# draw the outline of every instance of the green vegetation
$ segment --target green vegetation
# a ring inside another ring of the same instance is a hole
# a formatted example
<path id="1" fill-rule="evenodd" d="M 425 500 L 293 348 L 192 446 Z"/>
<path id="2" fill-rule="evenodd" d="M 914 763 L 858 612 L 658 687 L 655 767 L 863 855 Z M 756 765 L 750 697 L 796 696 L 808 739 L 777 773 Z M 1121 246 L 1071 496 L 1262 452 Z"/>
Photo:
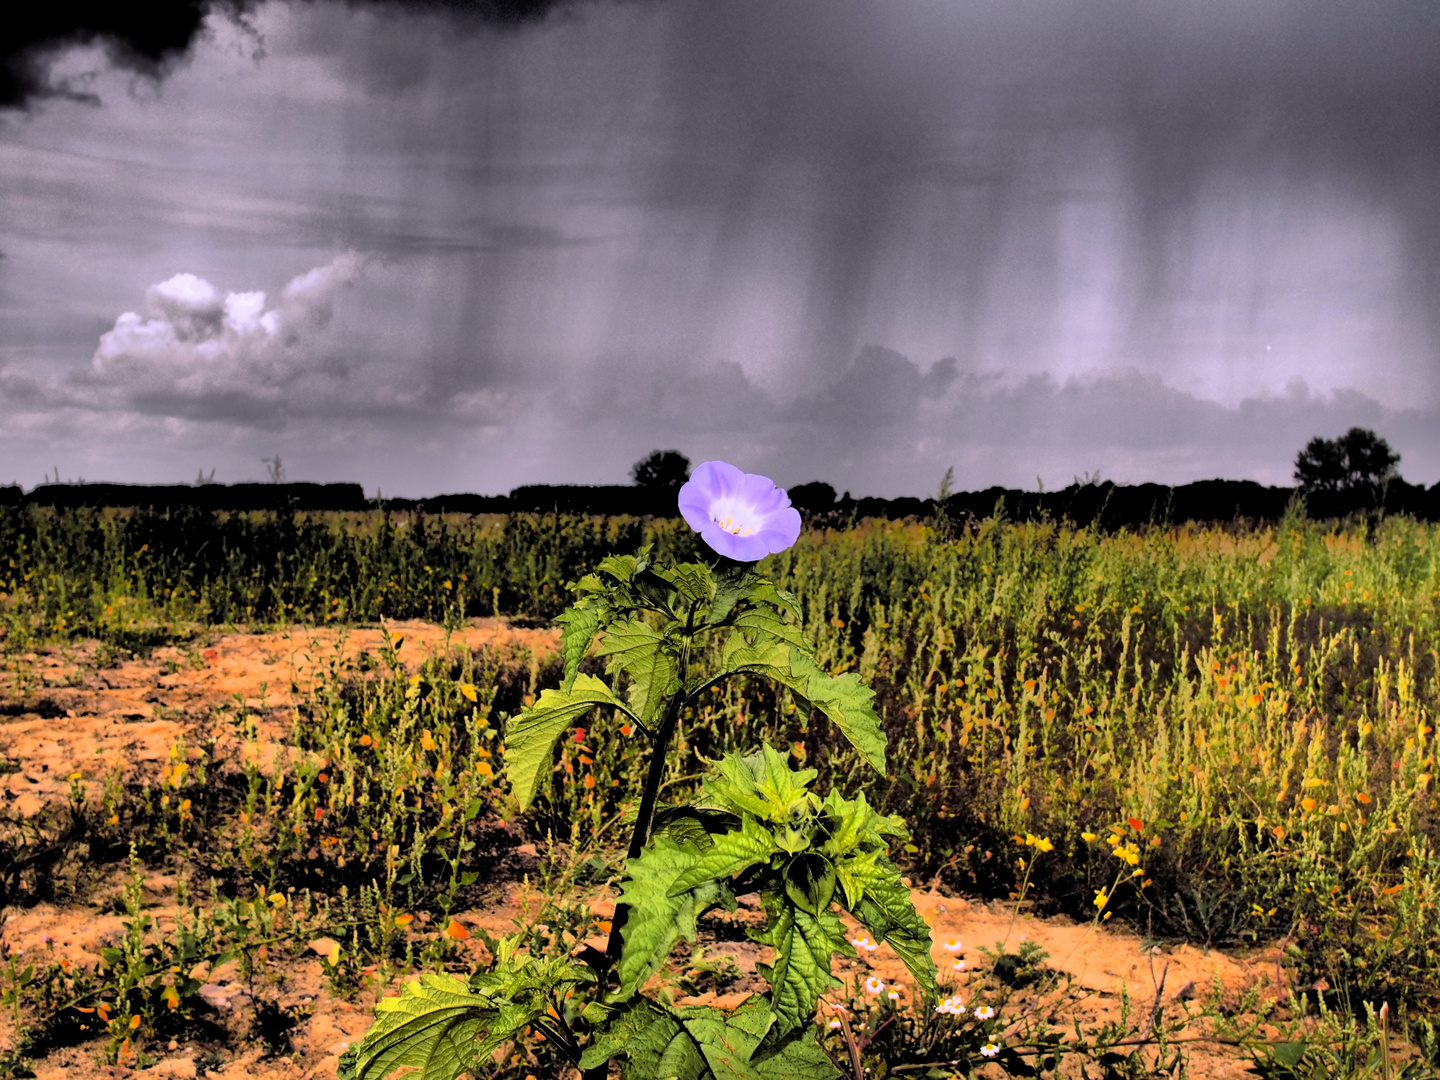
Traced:
<path id="1" fill-rule="evenodd" d="M 1325 1024 L 1262 1054 L 1266 1075 L 1320 1075 L 1343 1028 L 1355 1076 L 1380 1043 L 1361 1003 L 1389 1003 L 1392 1024 L 1418 1024 L 1440 996 L 1435 734 L 1440 678 L 1440 528 L 1394 518 L 1346 529 L 1290 519 L 1275 529 L 1191 528 L 1112 533 L 990 520 L 960 533 L 921 524 L 866 522 L 845 531 L 813 532 L 757 568 L 797 599 L 799 617 L 789 626 L 822 673 L 873 687 L 888 772 L 875 771 L 818 698 L 761 677 L 733 679 L 685 697 L 661 779 L 667 803 L 699 799 L 708 763 L 778 746 L 816 793 L 839 792 L 909 826 L 890 852 L 907 876 L 1086 920 L 1115 916 L 1157 937 L 1217 945 L 1279 944 L 1301 985 L 1321 985 Z M 277 765 L 220 769 L 207 747 L 182 748 L 158 784 L 115 776 L 103 806 L 76 806 L 0 829 L 0 859 L 13 866 L 67 836 L 65 859 L 123 868 L 133 841 L 139 863 L 189 875 L 193 956 L 255 958 L 327 939 L 327 971 L 337 992 L 352 993 L 416 969 L 470 976 L 450 925 L 525 833 L 541 847 L 537 906 L 507 948 L 511 957 L 561 955 L 591 932 L 583 885 L 623 877 L 621 825 L 651 762 L 633 721 L 654 722 L 656 703 L 623 699 L 636 717 L 574 714 L 552 759 L 534 755 L 535 803 L 522 813 L 497 775 L 511 720 L 544 689 L 598 680 L 614 658 L 461 652 L 407 669 L 399 644 L 364 664 L 339 659 L 302 708 Z M 565 589 L 611 553 L 649 545 L 670 565 L 693 555 L 692 535 L 679 522 L 525 517 L 439 520 L 392 515 L 158 515 L 0 510 L 0 607 L 12 700 L 37 700 L 22 654 L 43 642 L 96 636 L 116 655 L 223 626 L 425 618 L 453 625 L 478 614 L 553 619 L 573 598 Z M 115 1055 L 137 1052 L 186 1013 L 204 1019 L 190 983 L 164 973 L 184 963 L 145 950 L 172 936 L 143 926 L 112 963 L 80 973 L 12 959 L 4 1000 L 31 1033 L 30 1051 L 104 1029 Z M 867 1053 L 919 1054 L 969 1041 L 894 1020 Z M 515 1051 L 514 1076 L 558 1066 L 554 1041 Z M 32 870 L 3 868 L 12 906 L 32 902 L 43 886 Z M 238 705 L 224 718 L 246 739 L 259 740 L 254 712 Z"/>
<path id="2" fill-rule="evenodd" d="M 816 770 L 793 770 L 773 747 L 720 759 L 695 803 L 659 804 L 667 752 L 686 705 L 726 680 L 759 677 L 788 690 L 805 708 L 826 714 L 849 744 L 883 776 L 884 742 L 868 691 L 854 676 L 822 673 L 795 622 L 796 601 L 745 565 L 657 564 L 642 554 L 607 558 L 576 585 L 577 602 L 562 616 L 564 667 L 560 688 L 548 689 L 506 727 L 506 773 L 522 812 L 547 784 L 555 746 L 574 723 L 597 710 L 622 716 L 646 734 L 651 760 L 639 800 L 614 921 L 605 951 L 588 945 L 574 957 L 518 951 L 519 935 L 501 942 L 499 965 L 463 980 L 426 975 L 379 1005 L 376 1025 L 342 1062 L 343 1077 L 381 1079 L 401 1064 L 417 1068 L 430 1080 L 451 1080 L 527 1030 L 538 1031 L 590 1080 L 604 1080 L 614 1059 L 627 1080 L 679 1075 L 704 1080 L 748 1080 L 795 1075 L 827 1080 L 840 1076 L 813 1035 L 813 1020 L 824 993 L 840 983 L 831 972 L 833 954 L 855 955 L 837 911 L 847 911 L 900 955 L 930 1004 L 935 1000 L 936 978 L 929 933 L 887 852 L 886 836 L 906 838 L 904 823 L 831 791 L 824 800 L 808 789 Z M 745 893 L 757 893 L 766 921 L 754 940 L 773 948 L 773 959 L 758 969 L 771 988 L 732 1011 L 704 1004 L 679 1008 L 642 992 L 682 938 L 695 942 L 698 919 L 717 906 L 733 912 Z M 597 639 L 612 684 L 578 670 Z"/>

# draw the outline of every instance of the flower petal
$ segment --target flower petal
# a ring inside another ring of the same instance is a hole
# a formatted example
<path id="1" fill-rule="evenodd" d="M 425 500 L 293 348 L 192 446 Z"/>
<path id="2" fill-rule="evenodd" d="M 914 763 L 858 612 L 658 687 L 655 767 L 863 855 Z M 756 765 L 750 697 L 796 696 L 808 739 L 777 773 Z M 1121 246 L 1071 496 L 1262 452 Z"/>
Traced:
<path id="1" fill-rule="evenodd" d="M 771 553 L 769 548 L 759 534 L 742 536 L 728 532 L 715 522 L 707 522 L 704 528 L 699 529 L 702 540 L 719 554 L 738 562 L 755 562 Z"/>
<path id="2" fill-rule="evenodd" d="M 754 535 L 765 543 L 767 554 L 779 553 L 791 547 L 798 539 L 801 528 L 801 516 L 795 508 L 787 506 L 770 516 L 765 523 L 765 527 Z"/>
<path id="3" fill-rule="evenodd" d="M 798 538 L 801 526 L 800 514 L 790 503 L 788 495 L 768 478 L 758 474 L 748 474 L 726 462 L 716 460 L 700 463 L 680 490 L 677 501 L 679 510 L 689 526 L 700 533 L 705 543 L 720 554 L 737 561 L 752 562 L 790 547 Z"/>

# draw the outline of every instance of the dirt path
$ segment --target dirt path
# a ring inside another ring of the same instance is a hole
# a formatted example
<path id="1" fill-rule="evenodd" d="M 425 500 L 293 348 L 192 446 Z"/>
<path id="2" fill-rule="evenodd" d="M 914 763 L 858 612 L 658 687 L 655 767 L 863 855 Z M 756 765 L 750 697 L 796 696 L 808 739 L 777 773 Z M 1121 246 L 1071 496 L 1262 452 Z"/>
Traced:
<path id="1" fill-rule="evenodd" d="M 289 732 L 295 705 L 339 661 L 382 651 L 383 631 L 299 628 L 259 634 L 216 634 L 110 665 L 94 643 L 27 656 L 0 695 L 0 779 L 11 815 L 34 816 L 48 803 L 67 800 L 76 774 L 94 800 L 112 772 L 154 781 L 182 739 L 194 754 L 205 741 L 233 737 L 234 714 L 242 708 L 261 719 L 261 734 L 276 746 Z M 1073 1015 L 1088 1023 L 1117 1017 L 1123 991 L 1140 1011 L 1152 1009 L 1157 997 L 1171 1009 L 1208 995 L 1214 986 L 1231 1008 L 1253 987 L 1272 997 L 1283 978 L 1273 951 L 1242 959 L 1191 947 L 1153 948 L 1132 934 L 1055 919 L 1017 918 L 1010 908 L 916 889 L 914 901 L 934 929 L 934 958 L 969 1007 L 980 1004 L 985 949 L 1002 943 L 1013 953 L 1027 938 L 1049 953 L 1044 967 L 1056 976 L 1019 1000 L 1030 1011 L 1068 1027 Z M 225 1057 L 177 1042 L 158 1049 L 162 1060 L 144 1071 L 97 1064 L 96 1043 L 57 1050 L 36 1064 L 36 1076 L 50 1080 L 127 1076 L 178 1077 L 209 1075 L 295 1080 L 334 1076 L 338 1056 L 371 1022 L 374 995 L 363 992 L 349 1002 L 329 996 L 319 957 L 307 955 L 289 968 L 269 1002 L 301 1018 L 290 1035 L 291 1053 L 263 1059 L 263 1045 L 244 1046 Z M 95 964 L 101 949 L 123 936 L 122 917 L 113 913 L 119 885 L 114 880 L 81 903 L 64 907 L 42 904 L 10 911 L 3 927 L 4 944 L 26 957 Z M 512 627 L 499 620 L 482 620 L 447 635 L 442 627 L 415 622 L 389 624 L 388 633 L 406 639 L 401 655 L 411 665 L 444 649 L 524 649 L 540 657 L 557 647 L 557 632 Z M 249 1030 L 259 992 L 231 966 L 203 973 L 205 998 L 233 1032 Z M 743 975 L 725 989 L 679 1000 L 735 1004 L 762 986 L 754 971 L 766 953 L 734 932 L 704 936 L 711 953 L 732 955 Z M 513 883 L 497 889 L 489 907 L 459 914 L 461 923 L 502 934 L 525 902 L 523 888 Z M 877 975 L 909 997 L 908 978 L 895 955 L 886 948 L 846 965 L 842 976 Z M 146 884 L 146 911 L 171 926 L 177 910 L 175 879 L 155 875 Z M 1236 1058 L 1200 1052 L 1191 1075 L 1223 1077 L 1247 1075 Z M 613 901 L 602 893 L 591 900 L 598 919 L 613 911 Z M 738 912 L 738 921 L 759 919 L 752 906 Z M 958 956 L 968 963 L 964 972 L 951 970 Z M 963 946 L 957 954 L 944 948 L 953 939 Z M 0 1049 L 9 1033 L 0 1020 Z"/>
<path id="2" fill-rule="evenodd" d="M 401 657 L 411 667 L 446 648 L 462 650 L 520 646 L 539 656 L 555 650 L 558 631 L 515 628 L 498 619 L 476 620 L 449 634 L 440 626 L 416 621 L 392 622 L 381 628 L 342 630 L 300 627 L 270 633 L 206 635 L 187 645 L 159 648 L 149 655 L 105 667 L 103 651 L 93 642 L 18 657 L 25 674 L 0 691 L 0 758 L 17 766 L 3 781 L 14 811 L 27 817 L 49 801 L 68 798 L 71 776 L 78 771 L 92 792 L 112 769 L 142 775 L 169 760 L 171 749 L 182 737 L 191 745 L 228 734 L 227 721 L 215 719 L 218 711 L 240 705 L 262 718 L 261 740 L 288 731 L 293 707 L 333 664 L 365 654 L 380 655 L 387 631 L 393 640 L 402 639 Z M 17 695 L 17 681 L 30 692 Z"/>

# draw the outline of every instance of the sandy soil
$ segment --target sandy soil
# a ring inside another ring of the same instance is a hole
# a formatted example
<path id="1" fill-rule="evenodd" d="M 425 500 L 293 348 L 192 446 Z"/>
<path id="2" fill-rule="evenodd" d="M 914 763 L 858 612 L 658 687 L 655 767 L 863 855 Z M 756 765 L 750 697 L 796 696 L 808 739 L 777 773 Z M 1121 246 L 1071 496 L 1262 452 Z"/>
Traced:
<path id="1" fill-rule="evenodd" d="M 189 644 L 110 664 L 93 642 L 27 656 L 7 688 L 0 679 L 0 761 L 9 772 L 0 781 L 10 814 L 33 815 L 50 802 L 66 800 L 76 772 L 94 799 L 110 769 L 155 780 L 181 738 L 197 755 L 202 742 L 234 738 L 234 710 L 221 707 L 242 704 L 262 719 L 261 735 L 276 741 L 289 731 L 293 706 L 333 662 L 382 649 L 382 630 L 297 629 L 259 634 L 209 634 Z M 1214 986 L 1230 1008 L 1252 987 L 1271 997 L 1284 982 L 1276 950 L 1240 957 L 1188 947 L 1156 947 L 1127 932 L 1013 914 L 1012 908 L 916 889 L 914 901 L 934 929 L 935 960 L 969 1006 L 982 1003 L 983 948 L 1003 943 L 1013 952 L 1027 938 L 1050 953 L 1044 967 L 1055 975 L 1017 1000 L 1023 1009 L 1068 1027 L 1072 1016 L 1094 1022 L 1116 1017 L 1124 989 L 1140 1014 L 1149 1012 L 1158 998 L 1170 1009 L 1208 995 Z M 147 1048 L 162 1059 L 147 1070 L 99 1065 L 99 1042 L 56 1051 L 36 1065 L 36 1076 L 49 1080 L 128 1076 L 187 1077 L 198 1075 L 294 1080 L 333 1077 L 339 1053 L 369 1027 L 375 995 L 366 990 L 348 1002 L 328 995 L 319 958 L 307 957 L 246 983 L 233 965 L 203 973 L 206 999 L 233 1038 L 229 1047 L 173 1045 Z M 105 907 L 120 891 L 119 877 L 79 904 L 63 908 L 44 904 L 9 911 L 0 932 L 6 946 L 32 957 L 64 957 L 75 963 L 96 963 L 101 948 L 120 939 L 122 918 Z M 436 650 L 515 646 L 541 656 L 556 648 L 557 632 L 512 627 L 499 620 L 481 620 L 448 635 L 442 627 L 414 622 L 389 624 L 389 633 L 406 638 L 401 655 L 413 664 Z M 763 985 L 754 974 L 766 951 L 738 938 L 747 922 L 759 923 L 752 903 L 732 916 L 706 922 L 709 952 L 732 955 L 745 976 L 719 993 L 679 1000 L 734 1006 Z M 262 1043 L 245 1044 L 258 1000 L 294 1013 L 290 1053 L 266 1059 Z M 488 907 L 459 915 L 462 923 L 505 933 L 527 896 L 519 882 L 499 883 Z M 908 975 L 885 947 L 872 955 L 845 963 L 841 976 L 877 974 L 908 998 Z M 1191 1075 L 1220 1077 L 1250 1075 L 1231 1053 L 1200 1047 L 1194 1052 Z M 146 883 L 147 912 L 173 926 L 176 882 L 159 874 Z M 942 942 L 959 939 L 969 968 L 956 974 Z M 590 898 L 598 920 L 609 916 L 614 901 L 603 893 Z M 464 943 L 481 960 L 479 940 Z M 0 1020 L 0 1047 L 10 1033 Z"/>

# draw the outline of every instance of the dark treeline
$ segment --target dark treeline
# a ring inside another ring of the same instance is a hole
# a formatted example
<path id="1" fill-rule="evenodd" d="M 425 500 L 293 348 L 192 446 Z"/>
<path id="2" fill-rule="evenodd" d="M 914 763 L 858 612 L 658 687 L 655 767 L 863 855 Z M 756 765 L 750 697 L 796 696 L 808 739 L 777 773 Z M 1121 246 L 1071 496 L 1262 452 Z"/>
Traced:
<path id="1" fill-rule="evenodd" d="M 503 495 L 450 494 L 418 499 L 367 499 L 360 484 L 266 483 L 179 485 L 85 484 L 46 484 L 27 492 L 16 486 L 0 487 L 0 506 L 145 508 L 155 510 L 275 511 L 363 511 L 381 509 L 429 514 L 547 513 L 676 517 L 675 491 L 641 486 L 528 485 Z M 1247 521 L 1258 524 L 1276 522 L 1286 514 L 1297 494 L 1294 488 L 1218 479 L 1170 487 L 1156 484 L 1118 485 L 1111 482 L 1076 484 L 1054 491 L 1026 491 L 998 487 L 949 495 L 944 505 L 947 516 L 958 522 L 998 515 L 1017 521 L 1047 518 L 1112 529 L 1169 523 Z M 1304 500 L 1307 517 L 1325 519 L 1380 512 L 1405 514 L 1424 521 L 1440 521 L 1440 483 L 1426 489 L 1397 477 L 1374 489 L 1311 493 Z M 907 497 L 892 499 L 838 495 L 828 483 L 809 483 L 790 488 L 792 501 L 811 524 L 840 526 L 864 518 L 932 517 L 936 512 L 936 500 Z"/>

